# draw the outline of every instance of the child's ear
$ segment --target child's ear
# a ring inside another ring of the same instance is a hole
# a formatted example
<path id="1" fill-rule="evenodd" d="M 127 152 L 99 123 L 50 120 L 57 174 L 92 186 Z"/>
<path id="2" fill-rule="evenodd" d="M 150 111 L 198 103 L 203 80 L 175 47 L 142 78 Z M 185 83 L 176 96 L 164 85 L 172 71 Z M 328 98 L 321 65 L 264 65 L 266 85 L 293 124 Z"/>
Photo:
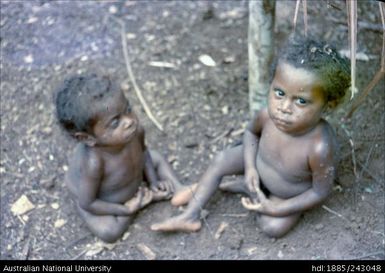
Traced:
<path id="1" fill-rule="evenodd" d="M 335 109 L 338 104 L 339 103 L 335 100 L 334 100 L 327 102 L 326 107 L 329 109 Z"/>
<path id="2" fill-rule="evenodd" d="M 83 132 L 77 132 L 72 135 L 79 141 L 82 142 L 87 145 L 92 147 L 95 146 L 96 142 L 96 138 L 93 136 L 87 133 Z"/>

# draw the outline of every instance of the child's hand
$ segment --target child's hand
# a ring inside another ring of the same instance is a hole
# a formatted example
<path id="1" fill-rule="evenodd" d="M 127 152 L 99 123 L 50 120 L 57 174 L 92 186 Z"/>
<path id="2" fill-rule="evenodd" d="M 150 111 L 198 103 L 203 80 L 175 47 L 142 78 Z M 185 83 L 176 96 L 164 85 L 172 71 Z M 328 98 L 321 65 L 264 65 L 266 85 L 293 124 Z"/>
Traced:
<path id="1" fill-rule="evenodd" d="M 133 197 L 123 204 L 129 209 L 130 214 L 135 212 L 141 208 L 141 204 L 143 196 L 143 191 L 141 187 L 140 187 L 134 197 Z"/>
<path id="2" fill-rule="evenodd" d="M 154 192 L 154 190 L 166 191 L 170 193 L 173 193 L 175 189 L 174 190 L 174 185 L 169 181 L 165 180 L 167 181 L 157 181 L 157 182 L 156 186 L 152 186 L 151 188 Z"/>
<path id="3" fill-rule="evenodd" d="M 130 213 L 133 213 L 144 207 L 150 203 L 153 199 L 153 196 L 152 191 L 151 191 L 147 188 L 139 187 L 138 191 L 137 192 L 134 197 L 127 201 L 124 205 L 129 208 Z"/>
<path id="4" fill-rule="evenodd" d="M 243 206 L 247 209 L 256 211 L 262 214 L 264 214 L 274 216 L 276 211 L 275 204 L 275 203 L 269 200 L 262 191 L 258 188 L 256 192 L 257 196 L 257 200 L 252 200 L 249 198 L 243 197 L 241 200 Z"/>
<path id="5" fill-rule="evenodd" d="M 248 190 L 252 193 L 256 193 L 259 188 L 259 175 L 255 167 L 250 169 L 248 169 L 245 174 L 245 180 Z"/>
<path id="6" fill-rule="evenodd" d="M 171 198 L 173 194 L 173 192 L 168 189 L 163 190 L 159 189 L 152 189 L 153 196 L 153 200 L 156 201 L 167 200 Z"/>

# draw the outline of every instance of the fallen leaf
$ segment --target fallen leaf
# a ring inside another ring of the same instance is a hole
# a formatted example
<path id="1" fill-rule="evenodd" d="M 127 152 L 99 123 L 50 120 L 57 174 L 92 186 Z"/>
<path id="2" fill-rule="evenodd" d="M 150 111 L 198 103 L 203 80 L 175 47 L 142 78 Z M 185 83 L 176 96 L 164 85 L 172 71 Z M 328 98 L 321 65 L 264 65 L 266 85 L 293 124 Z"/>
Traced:
<path id="1" fill-rule="evenodd" d="M 204 55 L 199 56 L 199 61 L 203 63 L 204 65 L 212 67 L 216 66 L 216 62 L 208 55 L 204 54 Z"/>
<path id="2" fill-rule="evenodd" d="M 11 210 L 14 215 L 21 215 L 35 208 L 35 205 L 32 203 L 30 201 L 26 195 L 23 195 L 12 205 Z"/>
<path id="3" fill-rule="evenodd" d="M 56 210 L 57 209 L 59 208 L 59 204 L 57 203 L 53 203 L 52 202 L 51 207 Z"/>
<path id="4" fill-rule="evenodd" d="M 87 250 L 85 254 L 87 256 L 93 256 L 99 253 L 105 249 L 111 250 L 115 247 L 117 243 L 113 243 L 111 244 L 100 241 L 97 241 L 96 243 L 92 245 L 88 244 L 86 248 L 87 248 Z"/>
<path id="5" fill-rule="evenodd" d="M 123 241 L 127 239 L 129 237 L 130 233 L 131 232 L 125 232 L 122 237 L 122 239 Z"/>
<path id="6" fill-rule="evenodd" d="M 24 57 L 24 62 L 27 63 L 31 63 L 35 60 L 34 59 L 32 54 L 30 54 Z"/>
<path id="7" fill-rule="evenodd" d="M 149 65 L 154 67 L 169 68 L 173 68 L 177 67 L 173 64 L 168 62 L 155 61 L 151 61 L 150 63 L 149 61 Z"/>
<path id="8" fill-rule="evenodd" d="M 56 228 L 60 228 L 65 225 L 67 221 L 64 219 L 59 219 L 55 221 L 54 226 Z"/>

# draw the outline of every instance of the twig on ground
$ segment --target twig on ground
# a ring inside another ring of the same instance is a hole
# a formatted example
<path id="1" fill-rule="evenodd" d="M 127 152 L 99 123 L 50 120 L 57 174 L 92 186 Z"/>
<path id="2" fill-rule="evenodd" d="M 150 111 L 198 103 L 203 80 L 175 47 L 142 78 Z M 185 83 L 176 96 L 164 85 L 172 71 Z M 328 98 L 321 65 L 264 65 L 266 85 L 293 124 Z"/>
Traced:
<path id="1" fill-rule="evenodd" d="M 223 138 L 224 137 L 228 136 L 233 130 L 233 128 L 231 128 L 224 131 L 224 132 L 220 134 L 216 137 L 210 141 L 210 143 L 214 143 Z"/>
<path id="2" fill-rule="evenodd" d="M 349 222 L 350 222 L 348 219 L 339 213 L 331 209 L 325 205 L 322 205 L 322 208 L 331 213 Z"/>
<path id="3" fill-rule="evenodd" d="M 377 252 L 369 253 L 361 256 L 355 257 L 350 258 L 349 260 L 357 260 L 366 258 L 379 255 L 381 254 L 385 255 L 384 251 L 379 251 Z"/>
<path id="4" fill-rule="evenodd" d="M 124 22 L 116 17 L 112 17 L 121 27 L 121 36 L 123 51 L 126 67 L 128 74 L 129 78 L 132 83 L 137 96 L 139 99 L 147 115 L 150 119 L 156 126 L 159 130 L 163 132 L 163 128 L 153 115 L 142 94 L 142 93 L 137 84 L 134 76 L 132 70 L 131 64 L 130 64 L 128 52 L 127 47 L 127 42 L 125 34 L 126 33 L 125 28 Z M 128 100 L 128 96 L 127 91 L 124 91 L 124 94 Z"/>
<path id="5" fill-rule="evenodd" d="M 31 244 L 31 238 L 28 238 L 23 248 L 22 254 L 22 258 L 20 259 L 24 260 L 28 260 L 28 257 L 30 252 Z"/>
<path id="6" fill-rule="evenodd" d="M 357 161 L 357 163 L 362 169 L 360 176 L 361 177 L 362 177 L 362 173 L 363 171 L 367 174 L 376 182 L 381 185 L 383 185 L 383 183 L 381 181 L 382 179 L 376 176 L 364 165 L 359 161 Z"/>
<path id="7" fill-rule="evenodd" d="M 89 233 L 85 235 L 80 237 L 81 238 L 78 238 L 68 244 L 65 248 L 66 250 L 73 247 L 74 246 L 80 242 L 87 238 L 92 234 L 90 233 Z"/>
<path id="8" fill-rule="evenodd" d="M 369 161 L 373 148 L 376 145 L 372 145 L 370 148 L 364 164 L 362 167 L 361 171 L 359 175 L 361 178 L 362 176 L 364 171 L 364 167 L 366 170 L 369 162 Z"/>
<path id="9" fill-rule="evenodd" d="M 77 260 L 78 259 L 85 254 L 88 250 L 87 249 L 83 249 L 80 253 L 70 259 L 73 260 Z"/>
<path id="10" fill-rule="evenodd" d="M 351 132 L 347 129 L 345 124 L 341 124 L 343 125 L 341 127 L 348 137 L 349 139 L 349 143 L 351 147 L 351 151 L 353 167 L 353 172 L 355 176 L 354 191 L 354 206 L 356 209 L 357 205 L 358 186 L 358 185 L 360 177 L 357 170 L 357 164 L 355 152 L 355 146 Z"/>
<path id="11" fill-rule="evenodd" d="M 248 215 L 248 213 L 244 213 L 242 214 L 221 214 L 221 216 L 226 217 L 247 217 Z"/>

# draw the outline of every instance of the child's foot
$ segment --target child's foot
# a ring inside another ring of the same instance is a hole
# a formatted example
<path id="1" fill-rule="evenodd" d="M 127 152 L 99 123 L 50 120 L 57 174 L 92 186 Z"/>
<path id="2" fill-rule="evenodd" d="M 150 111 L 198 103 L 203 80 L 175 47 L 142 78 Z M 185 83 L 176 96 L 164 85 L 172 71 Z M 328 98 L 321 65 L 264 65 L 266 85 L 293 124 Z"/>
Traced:
<path id="1" fill-rule="evenodd" d="M 201 227 L 201 221 L 197 220 L 189 220 L 185 219 L 182 215 L 178 215 L 180 216 L 173 217 L 165 221 L 160 223 L 154 224 L 151 226 L 151 230 L 156 231 L 176 231 L 193 232 L 199 230 Z"/>
<path id="2" fill-rule="evenodd" d="M 194 194 L 198 185 L 198 183 L 196 183 L 188 186 L 184 186 L 176 190 L 176 191 L 172 199 L 171 200 L 171 204 L 174 206 L 181 206 L 187 204 L 190 200 Z"/>

